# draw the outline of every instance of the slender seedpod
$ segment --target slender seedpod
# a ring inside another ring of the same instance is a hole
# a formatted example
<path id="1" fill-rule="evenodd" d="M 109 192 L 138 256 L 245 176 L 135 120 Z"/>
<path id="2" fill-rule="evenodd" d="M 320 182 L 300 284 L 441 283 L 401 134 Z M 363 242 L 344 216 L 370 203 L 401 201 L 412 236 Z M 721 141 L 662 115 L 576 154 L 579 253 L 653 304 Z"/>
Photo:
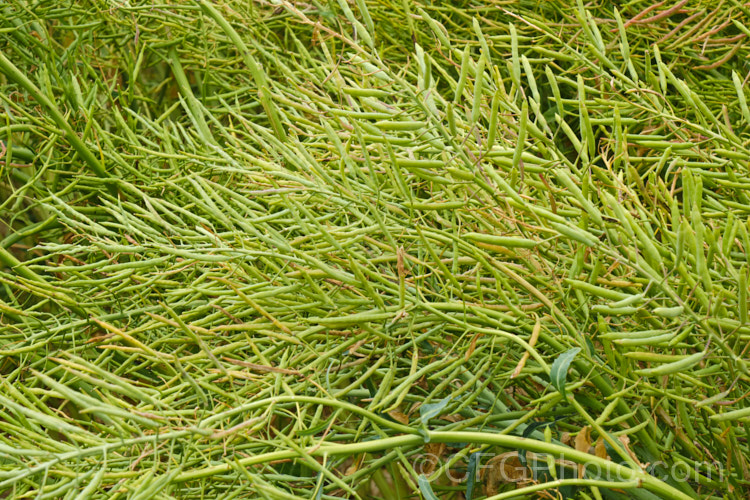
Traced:
<path id="1" fill-rule="evenodd" d="M 498 89 L 493 96 L 491 107 L 488 134 L 486 148 L 487 151 L 490 151 L 494 145 L 497 131 L 498 113 L 499 105 L 501 97 L 501 90 Z"/>
<path id="2" fill-rule="evenodd" d="M 627 297 L 619 301 L 609 304 L 610 307 L 616 308 L 623 307 L 642 302 L 644 299 L 645 294 L 641 293 Z"/>
<path id="3" fill-rule="evenodd" d="M 521 69 L 518 48 L 518 36 L 514 24 L 510 22 L 509 27 L 511 38 L 511 74 L 512 80 L 518 92 L 520 92 L 521 86 Z"/>
<path id="4" fill-rule="evenodd" d="M 572 287 L 583 291 L 586 293 L 610 300 L 618 301 L 628 299 L 631 295 L 607 288 L 601 287 L 591 283 L 574 279 L 565 278 L 564 283 Z"/>
<path id="5" fill-rule="evenodd" d="M 662 346 L 667 346 L 676 334 L 673 333 L 666 333 L 666 334 L 645 338 L 624 338 L 613 340 L 613 342 L 621 346 Z"/>
<path id="6" fill-rule="evenodd" d="M 453 167 L 449 167 L 446 169 L 450 176 L 460 180 L 467 181 L 471 181 L 475 179 L 475 175 L 470 172 L 466 171 Z"/>
<path id="7" fill-rule="evenodd" d="M 666 93 L 667 89 L 666 76 L 664 70 L 664 63 L 662 62 L 659 48 L 657 44 L 654 44 L 653 47 L 654 55 L 658 72 L 658 79 L 661 90 L 661 92 Z"/>
<path id="8" fill-rule="evenodd" d="M 739 271 L 738 298 L 739 317 L 742 325 L 746 325 L 748 321 L 748 275 L 748 268 L 747 264 L 744 264 Z"/>
<path id="9" fill-rule="evenodd" d="M 449 102 L 446 107 L 446 116 L 449 128 L 450 133 L 454 137 L 458 135 L 455 118 L 454 109 L 455 105 L 451 102 Z"/>
<path id="10" fill-rule="evenodd" d="M 735 88 L 742 113 L 746 123 L 750 123 L 750 109 L 748 109 L 748 105 L 743 86 L 742 82 L 740 78 L 735 71 L 732 71 L 732 78 Z"/>
<path id="11" fill-rule="evenodd" d="M 365 26 L 360 23 L 345 0 L 338 0 L 339 7 L 342 9 L 347 19 L 355 29 L 358 37 L 362 39 L 370 48 L 374 48 L 374 43 L 370 34 Z M 368 12 L 365 6 L 364 12 Z"/>
<path id="12" fill-rule="evenodd" d="M 526 56 L 522 54 L 521 60 L 531 92 L 533 99 L 537 102 L 541 102 L 541 98 L 533 72 L 531 64 Z"/>
<path id="13" fill-rule="evenodd" d="M 476 67 L 476 72 L 474 84 L 474 91 L 472 111 L 470 117 L 471 125 L 476 125 L 482 113 L 482 104 L 484 80 L 485 59 L 481 54 Z"/>
<path id="14" fill-rule="evenodd" d="M 396 164 L 401 167 L 409 169 L 431 169 L 440 168 L 444 166 L 444 162 L 442 160 L 422 159 L 413 159 L 397 158 Z"/>
<path id="15" fill-rule="evenodd" d="M 633 351 L 622 354 L 627 358 L 637 361 L 641 361 L 655 363 L 664 363 L 678 361 L 686 358 L 686 355 L 676 355 L 656 353 L 647 351 Z"/>
<path id="16" fill-rule="evenodd" d="M 455 210 L 466 206 L 466 202 L 464 201 L 429 202 L 424 202 L 414 201 L 412 202 L 406 202 L 403 204 L 409 208 L 417 210 Z"/>
<path id="17" fill-rule="evenodd" d="M 422 8 L 418 8 L 417 10 L 420 16 L 427 22 L 431 29 L 433 33 L 437 38 L 443 46 L 450 50 L 451 46 L 450 41 L 447 36 L 447 31 L 444 26 L 436 21 Z M 361 2 L 364 3 L 364 0 L 357 0 L 358 4 Z"/>
<path id="18" fill-rule="evenodd" d="M 372 97 L 380 99 L 386 98 L 392 95 L 392 93 L 381 89 L 349 87 L 345 87 L 342 89 L 344 93 L 357 97 Z"/>
<path id="19" fill-rule="evenodd" d="M 552 228 L 562 235 L 591 247 L 595 247 L 599 244 L 599 240 L 593 235 L 587 231 L 570 225 L 553 222 L 551 224 Z"/>
<path id="20" fill-rule="evenodd" d="M 629 316 L 634 314 L 638 312 L 638 308 L 629 306 L 614 307 L 605 305 L 596 305 L 591 308 L 591 312 L 612 316 Z"/>
<path id="21" fill-rule="evenodd" d="M 646 369 L 636 370 L 637 375 L 649 377 L 667 375 L 687 370 L 702 360 L 706 354 L 702 352 L 698 352 L 677 361 L 660 365 L 656 367 Z"/>
<path id="22" fill-rule="evenodd" d="M 587 147 L 584 151 L 588 154 L 587 158 L 592 159 L 596 156 L 596 145 L 590 118 L 586 104 L 586 97 L 585 88 L 582 77 L 578 74 L 577 78 L 580 121 L 580 129 Z"/>
<path id="23" fill-rule="evenodd" d="M 677 230 L 677 235 L 675 247 L 675 266 L 678 266 L 682 261 L 684 252 L 685 242 L 686 237 L 688 229 L 687 225 L 680 218 L 679 223 Z"/>
<path id="24" fill-rule="evenodd" d="M 618 29 L 620 36 L 620 43 L 619 45 L 622 56 L 625 61 L 630 61 L 630 49 L 625 30 L 619 10 L 615 6 L 614 11 L 614 15 L 617 23 Z"/>
<path id="25" fill-rule="evenodd" d="M 487 41 L 482 31 L 478 20 L 475 16 L 472 20 L 472 26 L 477 39 L 478 39 L 482 48 L 482 53 L 487 63 L 488 67 L 492 67 L 492 60 L 488 44 L 487 46 Z"/>
<path id="26" fill-rule="evenodd" d="M 463 49 L 461 62 L 459 79 L 456 88 L 453 103 L 459 103 L 463 93 L 467 80 L 471 60 L 470 51 L 468 46 Z"/>
<path id="27" fill-rule="evenodd" d="M 673 307 L 658 307 L 652 310 L 655 315 L 660 316 L 666 318 L 676 318 L 683 314 L 684 310 L 684 306 L 677 306 Z"/>
<path id="28" fill-rule="evenodd" d="M 466 233 L 465 236 L 468 240 L 477 242 L 506 247 L 515 248 L 517 247 L 522 248 L 532 248 L 536 246 L 538 242 L 528 239 L 523 238 L 499 236 L 481 233 Z"/>
<path id="29" fill-rule="evenodd" d="M 409 120 L 397 121 L 383 120 L 375 123 L 375 126 L 382 130 L 391 131 L 416 131 L 421 129 L 426 126 L 425 122 L 419 121 Z"/>
<path id="30" fill-rule="evenodd" d="M 640 331 L 628 331 L 612 332 L 600 335 L 600 338 L 608 340 L 631 339 L 646 339 L 664 336 L 670 334 L 674 334 L 674 332 L 670 332 L 666 330 L 644 330 Z"/>
<path id="31" fill-rule="evenodd" d="M 557 115 L 562 119 L 565 115 L 563 103 L 561 95 L 557 81 L 555 76 L 549 66 L 545 66 L 545 73 L 547 77 L 547 80 L 552 90 L 553 94 L 557 107 Z"/>
<path id="32" fill-rule="evenodd" d="M 528 102 L 524 101 L 522 106 L 517 141 L 513 157 L 513 167 L 514 171 L 521 171 L 521 157 L 524 150 L 526 139 L 528 116 Z"/>

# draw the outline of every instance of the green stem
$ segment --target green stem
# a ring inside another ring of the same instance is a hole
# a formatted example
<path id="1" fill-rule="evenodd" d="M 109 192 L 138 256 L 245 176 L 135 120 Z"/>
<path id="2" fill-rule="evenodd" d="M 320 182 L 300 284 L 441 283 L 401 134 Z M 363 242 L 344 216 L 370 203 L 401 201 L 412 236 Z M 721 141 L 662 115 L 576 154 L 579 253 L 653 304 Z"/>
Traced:
<path id="1" fill-rule="evenodd" d="M 57 220 L 57 215 L 52 215 L 45 220 L 30 225 L 9 235 L 0 242 L 0 248 L 7 249 L 22 240 L 39 232 L 52 228 L 60 227 L 61 225 Z"/>
<path id="2" fill-rule="evenodd" d="M 200 423 L 198 428 L 200 433 L 205 434 L 209 434 L 214 432 L 208 429 L 211 425 L 233 415 L 250 411 L 257 408 L 261 408 L 276 404 L 295 403 L 309 403 L 319 405 L 333 406 L 363 416 L 375 424 L 392 429 L 396 431 L 411 434 L 419 434 L 418 430 L 392 421 L 384 418 L 372 412 L 358 406 L 342 401 L 335 399 L 330 399 L 308 396 L 278 396 L 274 397 L 255 401 L 212 416 Z"/>
<path id="3" fill-rule="evenodd" d="M 29 269 L 3 246 L 0 244 L 0 262 L 15 271 L 18 275 L 31 281 L 43 284 L 47 282 L 39 275 Z"/>
<path id="4" fill-rule="evenodd" d="M 484 444 L 510 449 L 521 449 L 537 453 L 551 455 L 558 459 L 562 459 L 589 466 L 595 466 L 604 474 L 611 475 L 629 482 L 637 482 L 639 487 L 669 499 L 691 500 L 691 497 L 645 472 L 629 468 L 587 453 L 563 446 L 522 437 L 480 432 L 454 432 L 428 431 L 425 436 L 419 435 L 398 436 L 351 444 L 339 444 L 317 445 L 306 450 L 307 454 L 315 456 L 350 455 L 379 452 L 399 447 L 421 447 L 425 442 L 444 443 L 461 443 Z M 278 460 L 298 458 L 299 454 L 291 449 L 246 457 L 237 462 L 244 467 Z M 176 482 L 190 481 L 228 472 L 233 466 L 227 463 L 183 473 L 175 478 Z M 613 487 L 620 487 L 620 483 L 614 481 L 607 483 Z M 334 401 L 325 400 L 328 405 Z"/>
<path id="5" fill-rule="evenodd" d="M 534 485 L 506 492 L 486 498 L 485 500 L 502 500 L 516 497 L 539 491 L 558 488 L 566 486 L 580 486 L 625 489 L 637 488 L 641 487 L 641 482 L 637 480 L 622 482 L 616 482 L 600 480 L 574 479 L 568 479 L 566 480 L 558 480 Z"/>

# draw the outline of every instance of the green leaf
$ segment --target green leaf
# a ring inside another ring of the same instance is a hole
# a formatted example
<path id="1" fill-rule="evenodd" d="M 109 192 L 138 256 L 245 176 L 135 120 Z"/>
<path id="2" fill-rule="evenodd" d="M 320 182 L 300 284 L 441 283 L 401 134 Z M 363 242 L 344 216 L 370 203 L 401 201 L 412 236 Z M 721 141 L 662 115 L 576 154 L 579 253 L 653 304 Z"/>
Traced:
<path id="1" fill-rule="evenodd" d="M 442 414 L 443 411 L 447 405 L 451 400 L 451 398 L 446 398 L 436 403 L 423 404 L 420 408 L 420 419 L 423 424 L 425 424 L 432 418 L 434 418 Z"/>
<path id="2" fill-rule="evenodd" d="M 473 492 L 476 481 L 478 460 L 480 455 L 478 451 L 470 455 L 468 463 L 467 472 L 467 480 L 465 496 L 466 500 L 472 500 L 473 496 Z"/>
<path id="3" fill-rule="evenodd" d="M 561 394 L 565 399 L 566 395 L 565 387 L 568 369 L 575 356 L 580 352 L 581 348 L 573 348 L 561 354 L 552 364 L 550 372 L 550 379 L 552 384 Z"/>
<path id="4" fill-rule="evenodd" d="M 433 490 L 427 477 L 421 474 L 418 479 L 418 483 L 420 490 L 425 500 L 438 500 L 438 499 Z"/>

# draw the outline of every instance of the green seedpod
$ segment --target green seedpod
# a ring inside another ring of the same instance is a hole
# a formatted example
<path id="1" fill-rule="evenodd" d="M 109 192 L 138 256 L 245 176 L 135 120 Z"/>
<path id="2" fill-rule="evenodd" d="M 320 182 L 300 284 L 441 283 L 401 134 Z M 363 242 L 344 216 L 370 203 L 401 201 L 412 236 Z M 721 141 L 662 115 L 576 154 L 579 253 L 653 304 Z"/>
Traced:
<path id="1" fill-rule="evenodd" d="M 515 189 L 506 181 L 502 178 L 494 168 L 490 168 L 486 170 L 490 177 L 505 194 L 514 201 L 521 207 L 525 206 L 524 200 L 520 197 Z"/>
<path id="2" fill-rule="evenodd" d="M 704 406 L 711 405 L 727 397 L 731 391 L 727 390 L 716 394 L 713 396 L 704 399 L 695 404 L 695 408 L 700 408 Z"/>
<path id="3" fill-rule="evenodd" d="M 648 263 L 654 268 L 658 270 L 664 265 L 660 254 L 653 241 L 653 238 L 642 229 L 632 218 L 628 217 L 626 223 L 630 223 L 634 233 L 637 237 L 644 255 Z"/>
<path id="4" fill-rule="evenodd" d="M 454 137 L 458 135 L 455 118 L 454 103 L 449 102 L 446 107 L 446 116 L 448 123 L 450 133 Z"/>
<path id="5" fill-rule="evenodd" d="M 675 247 L 675 252 L 676 250 L 674 265 L 677 266 L 683 262 L 684 249 L 685 245 L 685 241 L 688 229 L 686 224 L 680 220 L 677 230 L 677 235 Z"/>
<path id="6" fill-rule="evenodd" d="M 524 238 L 499 236 L 482 233 L 477 233 L 471 232 L 464 235 L 465 238 L 471 241 L 488 244 L 512 248 L 534 248 L 539 242 Z"/>
<path id="7" fill-rule="evenodd" d="M 338 328 L 361 324 L 371 322 L 381 322 L 392 319 L 397 314 L 392 312 L 370 311 L 358 313 L 348 315 L 327 317 L 325 318 L 310 318 L 310 322 L 316 322 L 330 328 Z"/>
<path id="8" fill-rule="evenodd" d="M 468 77 L 469 69 L 471 62 L 471 58 L 469 46 L 467 46 L 464 50 L 462 54 L 459 79 L 456 88 L 454 98 L 454 103 L 458 103 L 462 97 Z"/>
<path id="9" fill-rule="evenodd" d="M 637 370 L 634 372 L 638 375 L 648 377 L 653 376 L 659 376 L 672 374 L 687 370 L 702 360 L 705 355 L 705 352 L 698 352 L 677 361 L 668 363 L 652 368 Z"/>
<path id="10" fill-rule="evenodd" d="M 682 169 L 681 177 L 683 188 L 683 200 L 684 216 L 689 220 L 691 216 L 691 210 L 695 203 L 695 188 L 694 183 L 695 183 L 693 171 L 687 168 Z"/>
<path id="11" fill-rule="evenodd" d="M 345 16 L 355 29 L 357 34 L 370 48 L 374 48 L 374 44 L 371 36 L 366 27 L 360 23 L 345 0 L 338 0 L 339 7 L 343 10 Z"/>
<path id="12" fill-rule="evenodd" d="M 593 235 L 587 231 L 570 225 L 553 222 L 549 225 L 555 230 L 562 235 L 590 247 L 594 247 L 599 244 L 599 240 Z"/>
<path id="13" fill-rule="evenodd" d="M 425 159 L 413 159 L 397 158 L 396 163 L 399 167 L 402 167 L 410 170 L 417 169 L 435 169 L 444 167 L 445 163 L 441 160 Z"/>
<path id="14" fill-rule="evenodd" d="M 541 98 L 533 72 L 531 65 L 528 59 L 525 55 L 521 55 L 521 60 L 531 92 L 533 98 L 537 103 L 541 102 Z"/>
<path id="15" fill-rule="evenodd" d="M 631 435 L 629 434 L 634 434 L 642 430 L 648 426 L 651 422 L 648 420 L 646 420 L 635 426 L 624 429 L 613 433 L 613 435 L 617 437 Z"/>
<path id="16" fill-rule="evenodd" d="M 461 180 L 466 181 L 472 181 L 475 177 L 473 173 L 453 167 L 447 167 L 446 170 L 451 177 Z"/>
<path id="17" fill-rule="evenodd" d="M 406 120 L 402 121 L 397 121 L 383 120 L 381 121 L 377 121 L 374 125 L 379 129 L 389 131 L 415 131 L 420 130 L 426 127 L 426 123 L 421 121 Z"/>
<path id="18" fill-rule="evenodd" d="M 603 339 L 609 340 L 632 339 L 636 340 L 641 339 L 648 339 L 657 337 L 661 337 L 668 334 L 674 335 L 674 332 L 670 332 L 666 330 L 644 330 L 640 331 L 624 331 L 612 332 L 600 335 L 599 337 Z"/>
<path id="19" fill-rule="evenodd" d="M 700 277 L 706 292 L 710 292 L 712 286 L 707 259 L 704 253 L 705 231 L 705 227 L 702 220 L 701 214 L 698 207 L 694 206 L 691 212 L 691 224 L 692 228 L 695 233 L 694 246 L 695 269 L 700 273 Z"/>
<path id="20" fill-rule="evenodd" d="M 486 61 L 488 66 L 492 68 L 492 63 L 490 51 L 485 37 L 482 32 L 480 24 L 478 19 L 475 16 L 472 20 L 472 26 L 475 34 L 480 43 L 482 50 L 482 54 Z"/>
<path id="21" fill-rule="evenodd" d="M 694 442 L 697 438 L 695 430 L 692 424 L 693 418 L 690 417 L 687 410 L 687 404 L 683 401 L 677 401 L 676 403 L 680 422 L 689 438 Z"/>
<path id="22" fill-rule="evenodd" d="M 524 101 L 522 105 L 516 145 L 513 156 L 513 172 L 521 171 L 521 159 L 524 149 L 527 135 L 528 115 L 528 102 Z"/>
<path id="23" fill-rule="evenodd" d="M 555 169 L 555 174 L 557 179 L 584 208 L 598 226 L 603 226 L 603 221 L 600 212 L 578 187 L 565 169 Z"/>
<path id="24" fill-rule="evenodd" d="M 681 332 L 675 335 L 673 339 L 669 341 L 669 347 L 673 347 L 684 341 L 693 331 L 693 325 L 689 325 L 683 328 Z"/>
<path id="25" fill-rule="evenodd" d="M 724 232 L 721 240 L 722 242 L 721 249 L 723 257 L 729 258 L 731 250 L 734 245 L 739 223 L 735 217 L 733 212 L 729 211 L 726 219 Z"/>
<path id="26" fill-rule="evenodd" d="M 638 361 L 657 363 L 666 363 L 678 361 L 685 359 L 688 355 L 678 355 L 664 354 L 647 351 L 632 351 L 624 353 L 624 357 Z"/>
<path id="27" fill-rule="evenodd" d="M 657 63 L 658 79 L 659 85 L 662 93 L 667 94 L 668 90 L 667 88 L 666 75 L 664 71 L 664 65 L 662 61 L 658 44 L 653 44 L 654 56 Z"/>
<path id="28" fill-rule="evenodd" d="M 749 109 L 743 86 L 742 81 L 738 74 L 734 71 L 732 71 L 732 78 L 735 88 L 742 113 L 745 120 L 746 124 L 750 123 L 750 109 Z"/>
<path id="29" fill-rule="evenodd" d="M 431 29 L 431 30 L 443 46 L 450 50 L 451 44 L 448 38 L 449 34 L 444 26 L 440 23 L 434 20 L 425 10 L 421 8 L 417 8 L 417 11 L 422 18 L 427 22 Z M 364 0 L 357 0 L 358 4 L 360 2 L 364 4 Z"/>
<path id="30" fill-rule="evenodd" d="M 517 92 L 520 92 L 521 86 L 521 68 L 518 47 L 518 37 L 514 23 L 509 23 L 509 29 L 511 37 L 511 58 L 510 62 L 511 66 L 511 76 L 513 83 L 517 90 Z"/>
<path id="31" fill-rule="evenodd" d="M 349 87 L 345 87 L 341 89 L 345 94 L 350 95 L 354 97 L 372 97 L 380 99 L 384 99 L 390 97 L 392 94 L 392 92 L 380 89 L 366 88 Z"/>
<path id="32" fill-rule="evenodd" d="M 644 299 L 645 294 L 641 293 L 627 297 L 619 301 L 609 304 L 609 306 L 613 308 L 617 308 L 629 306 L 642 302 Z"/>
<path id="33" fill-rule="evenodd" d="M 639 308 L 635 307 L 630 307 L 626 306 L 622 307 L 613 307 L 605 305 L 596 305 L 591 308 L 592 312 L 605 315 L 614 316 L 623 316 L 632 315 L 638 312 Z"/>
<path id="34" fill-rule="evenodd" d="M 738 305 L 740 322 L 742 325 L 746 325 L 748 321 L 748 275 L 748 265 L 744 263 L 739 272 L 738 293 Z"/>
<path id="35" fill-rule="evenodd" d="M 673 333 L 666 333 L 666 334 L 645 338 L 624 338 L 613 340 L 614 343 L 623 346 L 643 346 L 664 345 L 668 345 L 669 341 L 676 335 Z"/>
<path id="36" fill-rule="evenodd" d="M 552 91 L 557 107 L 557 115 L 561 119 L 565 116 L 564 107 L 556 77 L 552 71 L 549 66 L 545 66 L 545 73 L 548 82 Z M 617 106 L 615 103 L 615 111 L 617 114 Z"/>
<path id="37" fill-rule="evenodd" d="M 579 110 L 579 124 L 586 147 L 583 151 L 587 153 L 587 159 L 593 159 L 596 155 L 596 144 L 586 102 L 586 98 L 585 89 L 582 76 L 577 74 Z"/>
<path id="38" fill-rule="evenodd" d="M 675 306 L 673 307 L 660 307 L 654 308 L 652 312 L 656 315 L 662 317 L 667 318 L 671 318 L 671 319 L 679 317 L 684 311 L 684 306 Z"/>
<path id="39" fill-rule="evenodd" d="M 672 447 L 676 436 L 675 432 L 670 430 L 668 433 L 666 438 L 664 442 L 664 448 L 668 450 L 673 448 Z"/>
<path id="40" fill-rule="evenodd" d="M 498 113 L 500 100 L 502 96 L 501 93 L 502 91 L 498 89 L 494 94 L 491 105 L 490 117 L 486 148 L 485 146 L 486 151 L 490 151 L 494 145 L 497 131 Z"/>
<path id="41" fill-rule="evenodd" d="M 618 202 L 613 196 L 606 192 L 602 191 L 601 196 L 606 202 L 607 206 L 609 207 L 620 222 L 618 227 L 624 230 L 629 238 L 630 239 L 635 238 L 635 233 L 633 230 L 634 222 L 628 212 L 622 207 L 622 203 Z"/>
<path id="42" fill-rule="evenodd" d="M 569 270 L 568 275 L 572 277 L 575 277 L 580 275 L 584 265 L 585 255 L 585 249 L 586 248 L 582 247 L 577 249 Z M 582 298 L 579 290 L 575 290 L 577 296 L 582 304 L 586 303 Z"/>
<path id="43" fill-rule="evenodd" d="M 623 60 L 628 61 L 630 60 L 630 49 L 626 34 L 626 30 L 623 24 L 621 16 L 618 9 L 615 6 L 614 11 L 614 15 L 617 23 L 618 31 L 620 35 L 620 42 L 619 46 Z"/>
<path id="44" fill-rule="evenodd" d="M 411 173 L 424 180 L 438 184 L 443 185 L 453 185 L 453 180 L 437 175 L 433 172 L 422 168 L 410 167 L 409 170 Z"/>
<path id="45" fill-rule="evenodd" d="M 480 55 L 476 68 L 476 73 L 474 83 L 473 103 L 470 118 L 470 122 L 472 126 L 476 126 L 482 114 L 482 104 L 484 81 L 485 59 L 483 55 Z"/>
<path id="46" fill-rule="evenodd" d="M 575 279 L 565 278 L 563 281 L 565 284 L 589 294 L 604 298 L 610 300 L 618 301 L 628 299 L 630 294 L 598 286 L 588 282 Z"/>
<path id="47" fill-rule="evenodd" d="M 614 103 L 613 120 L 613 128 L 615 144 L 614 151 L 614 159 L 613 163 L 616 171 L 620 171 L 622 162 L 627 155 L 627 141 L 624 139 L 625 135 L 622 125 L 623 122 L 618 104 Z"/>
<path id="48" fill-rule="evenodd" d="M 454 210 L 462 208 L 466 205 L 466 201 L 456 201 L 434 202 L 426 202 L 415 201 L 411 202 L 405 202 L 404 205 L 408 208 L 419 210 Z"/>

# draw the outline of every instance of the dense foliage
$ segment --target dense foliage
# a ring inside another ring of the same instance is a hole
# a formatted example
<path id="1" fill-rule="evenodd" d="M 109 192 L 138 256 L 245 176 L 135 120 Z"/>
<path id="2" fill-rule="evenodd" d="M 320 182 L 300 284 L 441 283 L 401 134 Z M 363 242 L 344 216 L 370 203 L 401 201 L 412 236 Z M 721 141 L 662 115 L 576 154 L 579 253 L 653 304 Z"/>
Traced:
<path id="1" fill-rule="evenodd" d="M 750 7 L 739 0 L 633 2 L 337 0 L 197 1 L 13 0 L 0 7 L 0 487 L 11 498 L 486 498 L 506 498 L 518 489 L 541 498 L 746 498 L 750 494 L 748 265 L 750 261 Z"/>

